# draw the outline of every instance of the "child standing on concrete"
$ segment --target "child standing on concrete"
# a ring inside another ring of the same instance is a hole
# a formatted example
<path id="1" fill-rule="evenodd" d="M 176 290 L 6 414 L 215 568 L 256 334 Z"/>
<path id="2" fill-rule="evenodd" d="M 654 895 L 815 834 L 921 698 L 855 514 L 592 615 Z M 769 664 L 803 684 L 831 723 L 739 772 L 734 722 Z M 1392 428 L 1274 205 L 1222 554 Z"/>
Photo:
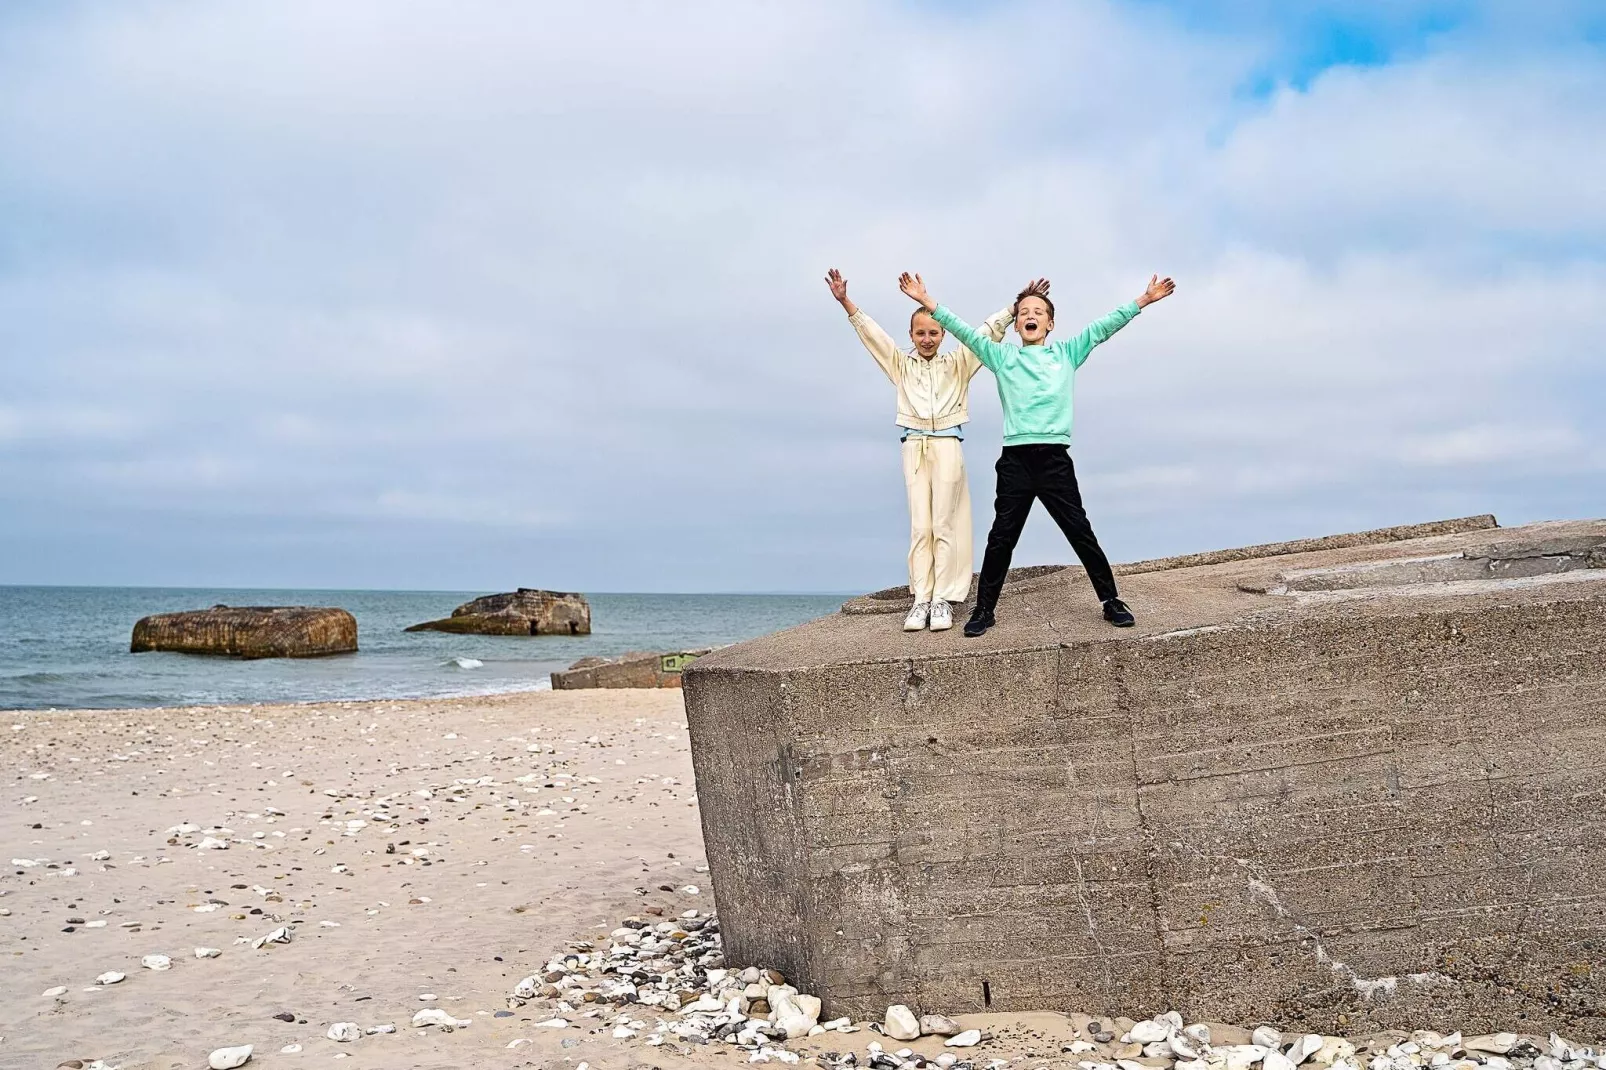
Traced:
<path id="1" fill-rule="evenodd" d="M 842 306 L 861 341 L 897 389 L 897 415 L 911 524 L 911 544 L 908 557 L 909 585 L 915 602 L 904 622 L 904 631 L 943 631 L 952 627 L 952 604 L 968 599 L 973 563 L 970 497 L 962 452 L 963 424 L 968 421 L 968 383 L 982 366 L 970 347 L 939 353 L 946 331 L 925 311 L 916 311 L 910 319 L 911 350 L 904 350 L 847 296 L 847 280 L 833 267 L 825 277 L 832 294 Z M 1014 316 L 1013 304 L 986 320 L 982 336 L 996 342 L 1002 339 Z M 1048 294 L 1047 279 L 1032 282 L 1023 293 Z"/>
<path id="2" fill-rule="evenodd" d="M 1073 337 L 1050 345 L 1045 340 L 1054 327 L 1054 308 L 1047 295 L 1023 290 L 1012 309 L 1021 346 L 1002 343 L 997 337 L 977 331 L 929 296 L 920 275 L 902 274 L 899 287 L 967 347 L 995 374 L 1004 416 L 1003 450 L 997 465 L 995 516 L 988 540 L 973 613 L 963 630 L 966 637 L 980 636 L 995 623 L 994 611 L 1015 548 L 1034 501 L 1041 500 L 1076 552 L 1103 607 L 1104 619 L 1118 627 L 1131 627 L 1136 620 L 1118 594 L 1111 567 L 1094 534 L 1083 507 L 1068 446 L 1071 440 L 1073 375 L 1096 347 L 1133 319 L 1146 306 L 1173 293 L 1174 281 L 1153 276 L 1143 295 L 1098 320 Z"/>

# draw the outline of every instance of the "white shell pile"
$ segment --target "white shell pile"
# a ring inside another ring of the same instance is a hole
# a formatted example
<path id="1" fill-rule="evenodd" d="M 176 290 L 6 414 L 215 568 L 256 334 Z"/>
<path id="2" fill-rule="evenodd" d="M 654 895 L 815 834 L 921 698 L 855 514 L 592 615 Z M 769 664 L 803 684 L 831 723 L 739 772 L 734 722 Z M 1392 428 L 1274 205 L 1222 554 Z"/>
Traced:
<path id="1" fill-rule="evenodd" d="M 573 1017 L 602 1018 L 616 1039 L 642 1039 L 648 1046 L 728 1044 L 748 1052 L 750 1062 L 799 1063 L 801 1055 L 784 1047 L 789 1039 L 861 1031 L 848 1017 L 820 1023 L 821 1001 L 797 990 L 777 970 L 748 967 L 739 971 L 724 967 L 717 916 L 692 909 L 672 921 L 653 922 L 639 917 L 629 918 L 605 939 L 577 944 L 516 985 L 508 1001 L 513 1008 L 537 998 L 556 1000 L 555 1016 L 536 1025 L 566 1029 Z M 951 1046 L 972 1046 L 983 1038 L 978 1030 L 964 1032 L 951 1020 L 936 1014 L 917 1019 L 907 1007 L 897 1006 L 888 1009 L 888 1026 L 877 1023 L 869 1028 L 901 1038 L 938 1034 Z M 874 1065 L 920 1067 L 928 1064 L 906 1049 L 895 1056 L 871 1040 L 868 1055 Z M 934 1065 L 969 1070 L 955 1055 L 943 1055 Z M 845 1066 L 857 1065 L 856 1056 L 824 1055 L 819 1061 L 842 1059 Z"/>
<path id="2" fill-rule="evenodd" d="M 941 1037 L 945 1048 L 970 1048 L 994 1038 L 939 1014 L 916 1015 L 902 1004 L 889 1007 L 883 1021 L 859 1026 L 845 1018 L 820 1023 L 821 1000 L 799 992 L 778 971 L 750 966 L 738 971 L 725 967 L 716 915 L 690 909 L 672 921 L 631 917 L 605 938 L 577 943 L 516 985 L 507 1002 L 512 1009 L 537 999 L 554 1001 L 554 1015 L 535 1026 L 566 1030 L 577 1018 L 600 1019 L 616 1040 L 638 1039 L 650 1046 L 730 1045 L 747 1053 L 749 1062 L 798 1063 L 805 1057 L 785 1047 L 790 1039 L 867 1031 L 865 1054 L 824 1052 L 809 1057 L 824 1067 L 884 1070 L 974 1070 L 975 1065 L 950 1050 L 931 1057 L 904 1047 L 889 1051 L 882 1043 Z M 1284 1034 L 1265 1025 L 1251 1030 L 1219 1027 L 1216 1039 L 1206 1023 L 1187 1024 L 1179 1013 L 1171 1011 L 1146 1021 L 1090 1019 L 1077 1029 L 1079 1037 L 1061 1050 L 1079 1070 L 1577 1070 L 1606 1070 L 1606 1052 L 1572 1043 L 1553 1033 L 1544 1038 L 1505 1033 L 1465 1037 L 1460 1033 L 1394 1031 L 1356 1040 L 1306 1033 Z M 987 1067 L 1005 1065 L 1003 1060 L 986 1060 Z"/>
<path id="3" fill-rule="evenodd" d="M 1119 1040 L 1115 1058 L 1086 1058 L 1077 1063 L 1082 1070 L 1153 1070 L 1169 1066 L 1171 1070 L 1289 1070 L 1299 1066 L 1311 1070 L 1407 1070 L 1606 1070 L 1606 1054 L 1571 1043 L 1553 1033 L 1545 1040 L 1508 1033 L 1464 1037 L 1460 1032 L 1445 1034 L 1424 1030 L 1384 1033 L 1359 1041 L 1308 1033 L 1283 1034 L 1265 1025 L 1252 1031 L 1249 1043 L 1213 1043 L 1209 1026 L 1201 1024 L 1186 1025 L 1181 1015 L 1173 1011 L 1133 1025 Z M 1072 1055 L 1088 1053 L 1115 1040 L 1110 1033 L 1087 1029 L 1090 1039 L 1067 1046 Z"/>

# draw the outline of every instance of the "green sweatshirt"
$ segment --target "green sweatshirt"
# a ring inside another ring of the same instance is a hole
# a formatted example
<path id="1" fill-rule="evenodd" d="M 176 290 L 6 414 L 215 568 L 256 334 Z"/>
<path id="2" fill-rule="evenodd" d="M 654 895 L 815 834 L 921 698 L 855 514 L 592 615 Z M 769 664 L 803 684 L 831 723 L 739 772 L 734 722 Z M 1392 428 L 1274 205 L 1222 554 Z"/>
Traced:
<path id="1" fill-rule="evenodd" d="M 933 313 L 935 320 L 967 347 L 995 376 L 1004 415 L 1004 446 L 1035 444 L 1067 444 L 1071 442 L 1074 374 L 1097 345 L 1105 341 L 1139 314 L 1137 302 L 1130 302 L 1089 325 L 1075 336 L 1046 345 L 1021 346 L 994 341 L 987 334 L 976 331 L 943 305 Z"/>

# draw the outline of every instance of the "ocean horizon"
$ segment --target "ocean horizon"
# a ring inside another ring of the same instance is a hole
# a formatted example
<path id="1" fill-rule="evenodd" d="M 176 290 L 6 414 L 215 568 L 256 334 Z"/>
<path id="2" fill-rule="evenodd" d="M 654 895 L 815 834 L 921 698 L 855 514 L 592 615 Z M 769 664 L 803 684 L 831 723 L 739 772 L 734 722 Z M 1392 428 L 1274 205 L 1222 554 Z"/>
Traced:
<path id="1" fill-rule="evenodd" d="M 585 656 L 613 657 L 631 650 L 675 650 L 719 646 L 759 636 L 834 612 L 847 594 L 686 594 L 584 593 L 592 608 L 593 632 L 586 636 L 484 636 L 405 631 L 406 626 L 449 615 L 454 607 L 487 592 L 255 588 L 19 586 L 0 586 L 0 710 L 99 709 L 457 697 L 539 690 L 550 686 L 550 674 Z M 217 605 L 332 605 L 349 611 L 358 619 L 358 652 L 319 658 L 252 660 L 161 652 L 129 653 L 129 639 L 135 622 L 145 615 Z"/>

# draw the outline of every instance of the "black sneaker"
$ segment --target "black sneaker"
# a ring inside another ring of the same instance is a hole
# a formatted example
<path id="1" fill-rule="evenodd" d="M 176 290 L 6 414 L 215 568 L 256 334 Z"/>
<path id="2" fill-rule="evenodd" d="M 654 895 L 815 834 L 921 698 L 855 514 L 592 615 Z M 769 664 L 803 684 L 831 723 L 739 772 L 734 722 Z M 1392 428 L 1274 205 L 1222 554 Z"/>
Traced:
<path id="1" fill-rule="evenodd" d="M 991 610 L 985 611 L 978 608 L 973 613 L 963 628 L 963 635 L 973 638 L 981 636 L 996 623 L 994 614 Z"/>
<path id="2" fill-rule="evenodd" d="M 1125 603 L 1119 597 L 1109 599 L 1103 603 L 1103 615 L 1105 620 L 1117 627 L 1131 627 L 1135 625 L 1135 618 Z"/>

